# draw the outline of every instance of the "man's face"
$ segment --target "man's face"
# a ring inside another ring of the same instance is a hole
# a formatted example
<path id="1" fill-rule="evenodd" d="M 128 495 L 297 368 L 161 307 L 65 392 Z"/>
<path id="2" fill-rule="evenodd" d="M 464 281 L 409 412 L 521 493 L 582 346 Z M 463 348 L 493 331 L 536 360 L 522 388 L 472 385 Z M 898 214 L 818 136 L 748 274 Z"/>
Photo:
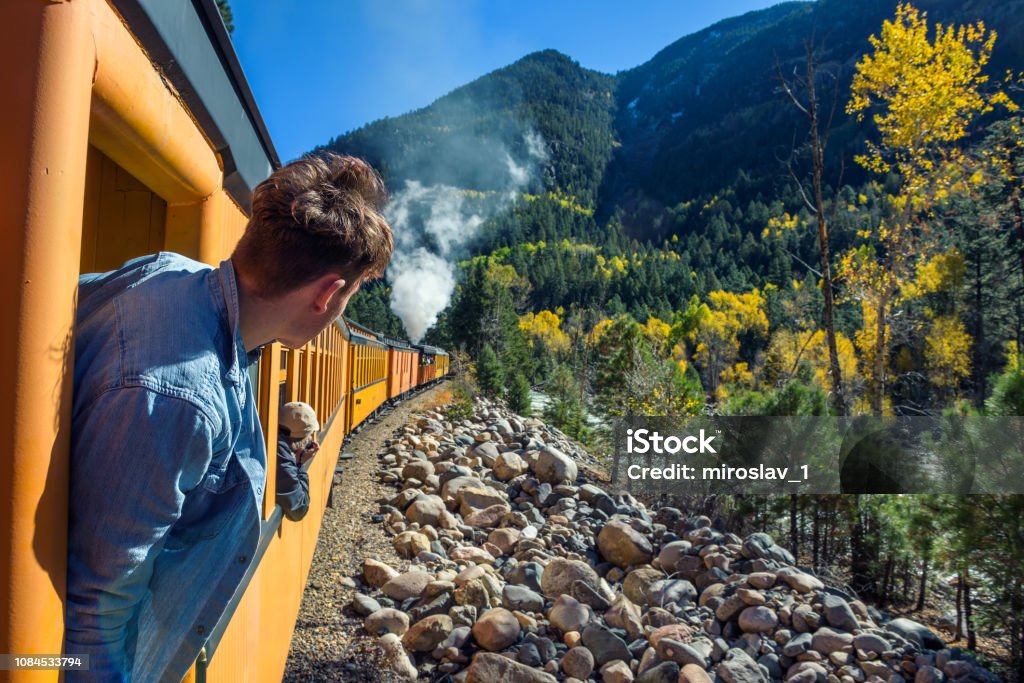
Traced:
<path id="1" fill-rule="evenodd" d="M 282 332 L 278 337 L 278 341 L 290 348 L 298 348 L 304 345 L 315 337 L 343 314 L 351 297 L 359 290 L 361 283 L 357 281 L 354 285 L 344 287 L 333 295 L 327 305 L 327 310 L 323 313 L 318 314 L 312 311 L 312 303 L 307 301 L 299 309 L 299 313 L 291 316 Z"/>

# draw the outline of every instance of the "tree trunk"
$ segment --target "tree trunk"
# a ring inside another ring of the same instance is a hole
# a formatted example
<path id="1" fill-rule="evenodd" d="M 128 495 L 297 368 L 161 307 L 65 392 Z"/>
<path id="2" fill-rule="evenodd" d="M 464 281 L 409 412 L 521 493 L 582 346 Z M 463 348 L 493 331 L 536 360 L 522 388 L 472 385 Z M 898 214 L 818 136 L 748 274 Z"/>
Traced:
<path id="1" fill-rule="evenodd" d="M 917 611 L 923 610 L 925 604 L 927 583 L 929 564 L 929 558 L 927 553 L 922 557 L 923 563 L 920 580 L 918 597 L 915 609 Z"/>
<path id="2" fill-rule="evenodd" d="M 976 633 L 974 627 L 972 612 L 972 600 L 970 590 L 970 580 L 969 567 L 965 567 L 963 575 L 964 579 L 963 590 L 964 618 L 967 630 L 967 648 L 970 650 L 975 650 L 977 646 Z"/>
<path id="3" fill-rule="evenodd" d="M 874 415 L 880 417 L 883 411 L 885 388 L 885 358 L 886 338 L 885 331 L 886 311 L 887 305 L 884 301 L 880 301 L 876 313 L 876 336 L 874 352 L 875 356 L 874 360 L 873 383 L 871 395 L 871 408 Z"/>
<path id="4" fill-rule="evenodd" d="M 798 504 L 798 494 L 790 494 L 790 544 L 793 555 L 799 563 L 800 550 L 799 545 Z"/>
<path id="5" fill-rule="evenodd" d="M 820 566 L 820 526 L 821 522 L 820 505 L 819 499 L 815 497 L 813 505 L 812 532 L 812 563 L 813 567 L 816 571 Z"/>
<path id="6" fill-rule="evenodd" d="M 810 124 L 810 136 L 813 160 L 813 186 L 822 282 L 822 292 L 824 300 L 824 319 L 829 355 L 829 374 L 832 393 L 832 404 L 836 415 L 843 416 L 846 412 L 841 373 L 838 357 L 836 336 L 833 312 L 834 300 L 825 199 L 823 194 L 824 155 L 825 143 L 819 134 L 819 113 L 815 90 L 815 61 L 812 44 L 808 42 L 806 48 L 808 100 L 807 114 Z"/>
<path id="7" fill-rule="evenodd" d="M 891 554 L 885 565 L 884 573 L 882 583 L 880 599 L 880 606 L 884 607 L 891 602 L 892 596 L 895 568 L 895 559 Z"/>
<path id="8" fill-rule="evenodd" d="M 956 619 L 954 637 L 955 642 L 959 642 L 963 636 L 962 630 L 963 614 L 964 574 L 960 572 L 957 578 L 957 585 L 955 602 L 956 604 Z"/>

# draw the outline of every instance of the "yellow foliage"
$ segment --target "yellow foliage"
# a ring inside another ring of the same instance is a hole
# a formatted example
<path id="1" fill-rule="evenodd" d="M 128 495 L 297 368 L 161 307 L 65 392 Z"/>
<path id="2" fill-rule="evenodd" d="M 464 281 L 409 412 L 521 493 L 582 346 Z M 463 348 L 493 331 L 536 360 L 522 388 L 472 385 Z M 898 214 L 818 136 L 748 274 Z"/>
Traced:
<path id="1" fill-rule="evenodd" d="M 671 330 L 671 325 L 657 318 L 652 316 L 648 320 L 641 328 L 643 334 L 652 344 L 657 354 L 661 356 L 668 342 L 668 337 Z"/>
<path id="2" fill-rule="evenodd" d="M 693 359 L 702 367 L 707 387 L 714 391 L 718 387 L 722 374 L 738 357 L 740 349 L 739 334 L 750 332 L 762 335 L 767 334 L 768 322 L 764 309 L 765 301 L 759 290 L 755 289 L 747 293 L 735 293 L 720 290 L 708 293 L 709 304 L 701 316 L 698 326 L 688 335 L 696 344 Z"/>
<path id="3" fill-rule="evenodd" d="M 556 190 L 542 195 L 535 195 L 524 193 L 523 198 L 529 202 L 541 201 L 541 200 L 553 203 L 563 208 L 589 217 L 593 215 L 594 210 L 583 206 L 579 203 L 576 197 L 565 193 L 560 190 Z"/>
<path id="4" fill-rule="evenodd" d="M 905 297 L 910 298 L 938 292 L 951 292 L 957 290 L 962 284 L 965 273 L 965 264 L 962 255 L 955 248 L 949 252 L 938 254 L 930 259 L 919 262 L 916 269 L 916 277 L 914 281 L 906 284 L 903 290 Z"/>
<path id="5" fill-rule="evenodd" d="M 519 327 L 527 336 L 527 344 L 533 349 L 535 341 L 539 341 L 547 350 L 559 352 L 568 350 L 570 342 L 568 335 L 560 328 L 561 320 L 557 312 L 543 310 L 535 314 L 530 312 L 520 317 L 519 322 Z"/>
<path id="6" fill-rule="evenodd" d="M 904 2 L 897 6 L 895 19 L 884 22 L 880 36 L 869 37 L 873 52 L 862 57 L 856 68 L 846 112 L 862 120 L 869 110 L 876 110 L 871 119 L 881 134 L 881 144 L 868 142 L 868 153 L 855 159 L 865 167 L 880 174 L 896 168 L 912 186 L 937 171 L 935 149 L 965 138 L 973 117 L 989 112 L 996 103 L 1015 108 L 1004 93 L 984 94 L 982 88 L 989 78 L 982 72 L 990 58 L 996 37 L 996 32 L 987 30 L 983 22 L 956 27 L 935 23 L 934 37 L 930 36 L 927 14 Z"/>
<path id="7" fill-rule="evenodd" d="M 794 230 L 798 225 L 799 221 L 797 215 L 791 215 L 786 211 L 780 216 L 774 216 L 769 219 L 767 227 L 762 231 L 762 238 L 775 237 L 780 237 L 784 232 Z"/>
<path id="8" fill-rule="evenodd" d="M 937 317 L 932 321 L 931 328 L 925 338 L 925 362 L 930 371 L 930 378 L 935 385 L 942 389 L 956 389 L 962 379 L 970 374 L 970 349 L 972 341 L 963 324 L 955 315 Z"/>
<path id="9" fill-rule="evenodd" d="M 815 384 L 825 393 L 832 390 L 830 379 L 830 360 L 826 332 L 822 330 L 803 330 L 796 332 L 780 328 L 772 335 L 766 358 L 766 368 L 770 378 L 785 381 L 791 377 L 801 362 L 806 362 L 811 368 Z M 855 376 L 857 369 L 857 359 L 853 342 L 840 332 L 836 332 L 836 344 L 841 378 L 848 384 L 851 377 Z"/>
<path id="10" fill-rule="evenodd" d="M 1006 362 L 1005 372 L 1021 372 L 1022 368 L 1021 355 L 1018 349 L 1018 343 L 1014 340 L 1010 340 L 1005 343 L 1005 351 L 1007 363 Z"/>
<path id="11" fill-rule="evenodd" d="M 609 329 L 611 328 L 615 321 L 612 319 L 604 319 L 595 324 L 588 338 L 588 341 L 591 346 L 596 346 L 597 344 Z"/>

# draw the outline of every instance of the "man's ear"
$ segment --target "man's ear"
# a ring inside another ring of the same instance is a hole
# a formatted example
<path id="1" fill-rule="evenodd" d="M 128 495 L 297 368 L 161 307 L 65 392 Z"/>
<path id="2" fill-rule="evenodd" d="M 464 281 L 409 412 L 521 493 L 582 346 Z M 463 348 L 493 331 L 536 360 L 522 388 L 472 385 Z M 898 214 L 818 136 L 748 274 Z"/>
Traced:
<path id="1" fill-rule="evenodd" d="M 318 279 L 315 283 L 314 293 L 315 297 L 313 303 L 315 312 L 321 314 L 326 312 L 331 301 L 334 296 L 343 291 L 346 285 L 346 280 L 339 275 L 335 274 L 327 274 Z"/>

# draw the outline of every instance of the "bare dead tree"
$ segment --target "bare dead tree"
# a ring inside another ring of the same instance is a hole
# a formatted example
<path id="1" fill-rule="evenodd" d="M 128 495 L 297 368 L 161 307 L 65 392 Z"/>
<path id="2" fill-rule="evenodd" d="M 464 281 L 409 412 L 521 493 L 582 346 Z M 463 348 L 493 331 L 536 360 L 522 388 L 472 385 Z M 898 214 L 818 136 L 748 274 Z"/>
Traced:
<path id="1" fill-rule="evenodd" d="M 831 107 L 826 121 L 821 121 L 821 108 L 816 89 L 817 68 L 818 62 L 812 38 L 805 43 L 806 57 L 806 69 L 804 78 L 795 77 L 791 79 L 785 77 L 777 56 L 775 62 L 777 76 L 783 91 L 792 103 L 808 120 L 807 144 L 811 155 L 811 193 L 807 191 L 803 180 L 799 178 L 794 166 L 797 147 L 793 147 L 787 166 L 790 174 L 806 206 L 815 217 L 820 256 L 820 273 L 824 303 L 824 320 L 829 356 L 829 370 L 832 403 L 836 414 L 842 416 L 846 414 L 846 405 L 838 353 L 834 317 L 834 286 L 831 268 L 828 230 L 831 217 L 827 215 L 824 188 L 825 157 L 832 121 L 837 107 L 838 95 L 838 79 L 833 92 Z M 833 209 L 838 204 L 833 198 Z"/>

